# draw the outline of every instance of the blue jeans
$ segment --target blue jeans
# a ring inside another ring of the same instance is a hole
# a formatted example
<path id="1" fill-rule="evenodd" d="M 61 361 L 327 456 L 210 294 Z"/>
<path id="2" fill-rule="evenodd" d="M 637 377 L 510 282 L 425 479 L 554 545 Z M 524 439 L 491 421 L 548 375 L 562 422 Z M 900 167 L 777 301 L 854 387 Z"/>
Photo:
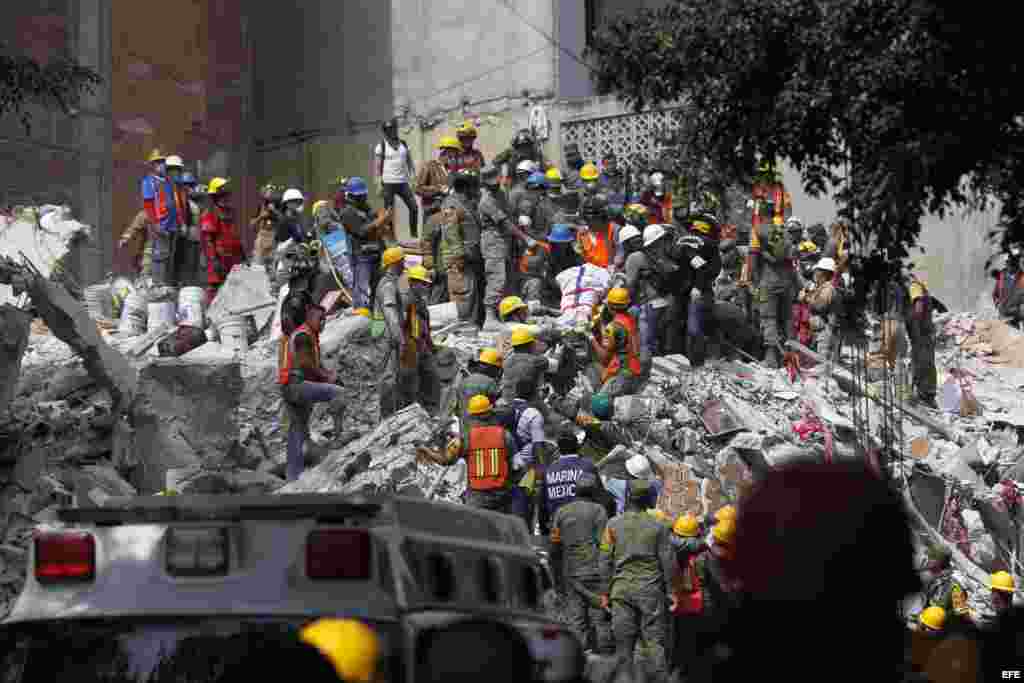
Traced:
<path id="1" fill-rule="evenodd" d="M 371 308 L 373 273 L 379 261 L 379 256 L 372 257 L 356 256 L 353 260 L 353 307 L 358 308 Z"/>
<path id="2" fill-rule="evenodd" d="M 288 481 L 296 481 L 303 471 L 305 463 L 303 453 L 303 446 L 308 436 L 310 420 L 314 404 L 334 401 L 340 397 L 342 389 L 337 385 L 317 382 L 300 382 L 282 386 L 282 396 L 289 412 L 289 427 L 287 441 L 287 457 L 286 472 Z"/>

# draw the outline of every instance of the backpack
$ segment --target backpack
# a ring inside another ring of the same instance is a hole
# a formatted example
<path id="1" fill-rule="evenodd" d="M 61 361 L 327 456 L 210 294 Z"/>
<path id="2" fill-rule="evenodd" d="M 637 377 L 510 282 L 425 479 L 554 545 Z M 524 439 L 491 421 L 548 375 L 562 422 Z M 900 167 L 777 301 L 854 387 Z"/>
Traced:
<path id="1" fill-rule="evenodd" d="M 386 139 L 382 139 L 379 144 L 381 152 L 378 162 L 378 177 L 383 177 L 383 171 L 384 161 L 386 154 L 386 147 L 390 145 Z M 403 139 L 399 139 L 397 149 L 400 151 L 404 146 L 408 154 L 411 152 L 407 144 Z"/>

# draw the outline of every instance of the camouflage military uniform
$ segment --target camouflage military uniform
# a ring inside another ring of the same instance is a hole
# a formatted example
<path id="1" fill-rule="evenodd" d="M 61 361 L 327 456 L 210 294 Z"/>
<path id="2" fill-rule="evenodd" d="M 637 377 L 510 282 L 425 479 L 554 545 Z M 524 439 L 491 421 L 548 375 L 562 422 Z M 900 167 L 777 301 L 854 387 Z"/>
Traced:
<path id="1" fill-rule="evenodd" d="M 591 648 L 599 652 L 610 654 L 614 647 L 607 611 L 600 608 L 599 597 L 607 592 L 601 576 L 599 543 L 607 522 L 607 513 L 602 506 L 589 500 L 578 499 L 559 508 L 552 523 L 552 540 L 558 546 L 561 557 L 561 576 L 566 583 L 565 592 L 569 622 L 581 643 L 588 643 L 591 625 L 596 634 L 596 642 L 591 644 Z"/>
<path id="2" fill-rule="evenodd" d="M 456 302 L 460 321 L 478 323 L 481 318 L 479 283 L 482 277 L 481 242 L 481 230 L 475 203 L 472 198 L 460 193 L 451 193 L 443 202 L 442 211 L 450 209 L 461 212 L 462 220 L 455 222 L 449 221 L 443 225 L 439 251 L 447 273 L 450 299 Z M 460 258 L 462 262 L 461 269 L 457 264 Z"/>
<path id="3" fill-rule="evenodd" d="M 500 391 L 497 381 L 479 372 L 474 372 L 462 379 L 458 390 L 455 394 L 457 405 L 450 407 L 451 413 L 460 416 L 462 425 L 468 425 L 470 418 L 468 411 L 468 405 L 471 398 L 476 395 L 486 395 L 494 405 L 500 396 Z"/>
<path id="4" fill-rule="evenodd" d="M 663 676 L 666 670 L 667 618 L 667 604 L 673 570 L 673 554 L 669 539 L 670 529 L 645 512 L 637 510 L 629 510 L 614 518 L 607 525 L 602 545 L 603 575 L 608 585 L 617 657 L 632 658 L 638 638 L 642 636 L 652 654 L 652 673 Z"/>
<path id="5" fill-rule="evenodd" d="M 375 293 L 373 320 L 374 335 L 377 339 L 381 354 L 385 359 L 383 365 L 378 367 L 378 383 L 380 387 L 381 417 L 386 419 L 397 410 L 399 400 L 397 382 L 401 349 L 405 328 L 404 315 L 398 283 L 399 276 L 390 272 L 382 276 Z"/>
<path id="6" fill-rule="evenodd" d="M 496 311 L 505 291 L 507 279 L 507 265 L 509 257 L 509 232 L 510 220 L 504 204 L 498 192 L 485 189 L 479 203 L 481 238 L 481 249 L 484 262 L 484 269 L 486 285 L 483 300 L 484 310 Z"/>

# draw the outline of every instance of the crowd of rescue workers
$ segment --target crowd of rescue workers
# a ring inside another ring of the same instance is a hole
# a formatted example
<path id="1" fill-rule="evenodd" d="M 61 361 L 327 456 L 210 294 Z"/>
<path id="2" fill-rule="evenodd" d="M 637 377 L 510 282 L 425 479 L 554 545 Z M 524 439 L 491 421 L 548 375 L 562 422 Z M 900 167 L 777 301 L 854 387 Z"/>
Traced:
<path id="1" fill-rule="evenodd" d="M 442 448 L 423 448 L 421 455 L 443 465 L 466 459 L 466 504 L 522 517 L 528 529 L 549 539 L 556 576 L 572 626 L 588 650 L 631 657 L 638 643 L 656 671 L 684 670 L 717 630 L 715 618 L 740 592 L 731 570 L 737 511 L 730 505 L 705 520 L 687 514 L 671 520 L 655 510 L 662 475 L 642 454 L 627 461 L 623 480 L 599 475 L 593 463 L 619 443 L 612 418 L 616 399 L 642 390 L 657 355 L 684 354 L 695 368 L 715 357 L 742 357 L 776 368 L 788 361 L 783 344 L 790 339 L 833 359 L 841 347 L 839 291 L 849 283 L 850 232 L 843 223 L 805 227 L 798 218 L 786 218 L 782 197 L 767 197 L 756 209 L 765 220 L 742 229 L 724 221 L 715 198 L 682 202 L 667 164 L 623 171 L 612 154 L 599 165 L 584 160 L 575 144 L 565 146 L 565 169 L 544 162 L 538 143 L 525 129 L 489 164 L 475 147 L 477 129 L 468 121 L 440 140 L 437 157 L 416 166 L 395 122 L 388 121 L 374 155 L 383 208 L 373 210 L 365 178 L 336 178 L 333 198 L 315 202 L 307 221 L 303 191 L 266 185 L 256 218 L 254 251 L 246 256 L 232 204 L 232 182 L 221 177 L 201 186 L 179 158 L 154 151 L 142 187 L 144 208 L 122 236 L 121 247 L 133 249 L 138 275 L 166 285 L 203 277 L 211 301 L 235 265 L 263 265 L 274 297 L 286 283 L 290 290 L 281 307 L 282 333 L 278 379 L 289 419 L 287 479 L 301 476 L 313 405 L 326 402 L 339 434 L 345 407 L 335 373 L 320 364 L 319 335 L 328 312 L 309 286 L 297 286 L 289 263 L 297 253 L 320 258 L 356 313 L 370 317 L 370 331 L 380 344 L 381 418 L 417 401 L 435 415 L 459 416 L 459 433 Z M 915 277 L 895 287 L 886 324 L 907 326 L 917 401 L 935 406 L 935 311 L 944 308 Z M 442 406 L 428 306 L 453 301 L 463 327 L 496 335 L 497 343 L 480 351 L 448 403 Z M 939 634 L 949 619 L 968 619 L 961 588 L 952 582 L 948 553 L 937 550 L 919 628 Z M 568 369 L 585 376 L 591 388 L 572 421 L 553 411 L 543 394 L 544 383 L 581 357 L 588 359 Z M 581 325 L 554 324 L 589 285 L 580 282 L 585 263 L 609 273 L 592 315 Z M 991 598 L 998 612 L 1009 608 L 1014 579 L 1002 571 L 991 578 Z M 394 198 L 404 201 L 416 247 L 401 247 L 394 228 Z M 574 289 L 560 285 L 556 276 L 575 267 L 580 275 Z M 579 352 L 552 356 L 549 351 L 559 345 Z M 411 251 L 422 258 L 407 268 Z"/>

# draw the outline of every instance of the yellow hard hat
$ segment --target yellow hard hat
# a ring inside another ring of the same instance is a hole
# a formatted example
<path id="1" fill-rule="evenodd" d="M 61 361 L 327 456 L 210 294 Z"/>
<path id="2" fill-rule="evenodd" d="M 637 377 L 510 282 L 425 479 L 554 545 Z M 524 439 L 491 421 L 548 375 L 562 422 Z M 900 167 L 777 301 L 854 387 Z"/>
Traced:
<path id="1" fill-rule="evenodd" d="M 353 313 L 358 316 L 367 317 L 367 318 L 371 317 L 371 311 L 367 308 L 364 307 L 360 308 L 356 308 Z"/>
<path id="2" fill-rule="evenodd" d="M 501 368 L 503 365 L 503 360 L 501 355 L 497 349 L 493 348 L 483 348 L 479 355 L 478 362 Z"/>
<path id="3" fill-rule="evenodd" d="M 611 289 L 608 293 L 606 299 L 609 304 L 629 306 L 630 301 L 630 294 L 628 289 L 620 287 L 616 287 Z"/>
<path id="4" fill-rule="evenodd" d="M 521 325 L 514 329 L 511 336 L 511 345 L 515 347 L 531 343 L 535 341 L 535 338 L 533 333 L 529 326 Z"/>
<path id="5" fill-rule="evenodd" d="M 580 175 L 581 179 L 585 181 L 593 181 L 599 179 L 599 172 L 596 166 L 592 163 L 587 163 L 581 168 Z"/>
<path id="6" fill-rule="evenodd" d="M 224 178 L 218 177 L 211 180 L 208 186 L 208 194 L 213 195 L 226 191 L 225 188 L 228 184 L 229 181 Z"/>
<path id="7" fill-rule="evenodd" d="M 518 296 L 509 296 L 502 300 L 499 306 L 499 313 L 502 318 L 506 317 L 511 313 L 519 309 L 528 308 L 527 304 Z"/>
<path id="8" fill-rule="evenodd" d="M 726 519 L 735 521 L 737 517 L 737 510 L 735 506 L 730 504 L 721 508 L 715 513 L 714 517 L 716 521 L 721 521 Z"/>
<path id="9" fill-rule="evenodd" d="M 718 541 L 724 544 L 729 544 L 734 540 L 736 531 L 736 524 L 734 520 L 730 519 L 723 519 L 716 524 L 712 530 L 713 537 Z"/>
<path id="10" fill-rule="evenodd" d="M 383 252 L 381 260 L 381 265 L 384 269 L 404 260 L 405 256 L 404 248 L 397 246 L 395 247 L 390 247 Z"/>
<path id="11" fill-rule="evenodd" d="M 471 398 L 468 405 L 468 412 L 472 415 L 478 415 L 487 413 L 492 410 L 492 405 L 490 399 L 486 396 L 482 394 L 478 394 Z"/>
<path id="12" fill-rule="evenodd" d="M 300 633 L 300 639 L 318 650 L 330 661 L 341 680 L 353 683 L 371 683 L 376 677 L 378 663 L 382 654 L 381 640 L 372 629 L 357 620 L 324 618 L 305 626 Z"/>
<path id="13" fill-rule="evenodd" d="M 456 128 L 456 133 L 458 137 L 477 137 L 478 132 L 475 126 L 469 121 L 465 121 Z"/>
<path id="14" fill-rule="evenodd" d="M 920 613 L 919 620 L 920 624 L 930 629 L 938 631 L 943 628 L 946 618 L 946 612 L 942 607 L 936 606 L 929 606 Z"/>
<path id="15" fill-rule="evenodd" d="M 416 280 L 427 283 L 431 283 L 432 279 L 426 268 L 420 264 L 407 269 L 407 275 L 410 280 Z"/>
<path id="16" fill-rule="evenodd" d="M 1014 577 L 1006 571 L 997 571 L 991 575 L 990 582 L 990 587 L 992 590 L 996 590 L 1013 593 L 1015 589 L 1015 584 Z"/>
<path id="17" fill-rule="evenodd" d="M 673 527 L 673 531 L 677 536 L 684 537 L 697 537 L 699 528 L 699 520 L 692 514 L 688 513 L 680 516 L 676 521 Z"/>
<path id="18" fill-rule="evenodd" d="M 773 219 L 772 223 L 774 224 L 772 225 L 780 226 L 784 224 L 783 218 L 780 216 L 776 215 Z"/>
<path id="19" fill-rule="evenodd" d="M 545 176 L 548 181 L 562 183 L 563 178 L 558 168 L 553 167 L 546 170 Z"/>
<path id="20" fill-rule="evenodd" d="M 161 161 L 166 159 L 166 155 L 158 148 L 154 148 L 150 154 L 147 160 L 148 163 L 152 163 L 157 161 Z"/>
<path id="21" fill-rule="evenodd" d="M 321 209 L 329 204 L 328 200 L 319 200 L 313 204 L 312 211 L 314 215 Z"/>
<path id="22" fill-rule="evenodd" d="M 461 152 L 463 149 L 461 144 L 458 139 L 452 136 L 443 136 L 437 146 L 438 149 L 452 149 Z"/>

